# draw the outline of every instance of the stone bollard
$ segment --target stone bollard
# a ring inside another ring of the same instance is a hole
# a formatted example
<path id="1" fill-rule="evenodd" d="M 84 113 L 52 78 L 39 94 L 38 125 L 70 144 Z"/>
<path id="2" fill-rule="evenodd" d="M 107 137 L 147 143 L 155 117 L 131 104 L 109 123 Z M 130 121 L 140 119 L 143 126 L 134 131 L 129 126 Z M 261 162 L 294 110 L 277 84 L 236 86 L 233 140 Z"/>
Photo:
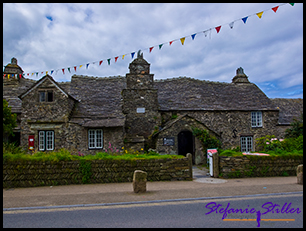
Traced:
<path id="1" fill-rule="evenodd" d="M 303 186 L 303 164 L 299 165 L 298 164 L 297 171 L 297 182 L 298 184 L 302 184 Z"/>
<path id="2" fill-rule="evenodd" d="M 141 170 L 136 170 L 134 171 L 133 180 L 133 189 L 135 193 L 142 193 L 146 192 L 147 173 Z"/>

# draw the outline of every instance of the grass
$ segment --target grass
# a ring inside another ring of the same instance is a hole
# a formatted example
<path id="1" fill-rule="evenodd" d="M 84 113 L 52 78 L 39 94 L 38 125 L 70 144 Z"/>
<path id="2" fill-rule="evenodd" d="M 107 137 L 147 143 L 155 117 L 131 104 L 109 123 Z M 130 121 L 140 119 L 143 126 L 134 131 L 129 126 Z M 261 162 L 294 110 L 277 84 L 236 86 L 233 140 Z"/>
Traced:
<path id="1" fill-rule="evenodd" d="M 72 154 L 68 149 L 62 149 L 58 151 L 50 152 L 43 152 L 37 151 L 31 154 L 29 154 L 20 148 L 13 148 L 12 146 L 4 145 L 3 148 L 3 160 L 16 161 L 22 160 L 35 161 L 59 161 L 82 160 L 129 160 L 152 159 L 174 159 L 185 158 L 181 155 L 161 155 L 155 152 L 151 151 L 147 153 L 141 153 L 133 151 L 126 151 L 122 153 L 114 153 L 98 152 L 94 155 Z"/>

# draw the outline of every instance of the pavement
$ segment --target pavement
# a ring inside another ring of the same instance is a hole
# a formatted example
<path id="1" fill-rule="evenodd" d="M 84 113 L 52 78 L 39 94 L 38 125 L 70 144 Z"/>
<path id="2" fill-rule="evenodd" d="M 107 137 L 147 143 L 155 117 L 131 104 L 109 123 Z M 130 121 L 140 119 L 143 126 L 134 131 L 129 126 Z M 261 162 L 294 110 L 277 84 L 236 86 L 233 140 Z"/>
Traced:
<path id="1" fill-rule="evenodd" d="M 51 206 L 78 206 L 116 203 L 157 201 L 168 200 L 198 198 L 232 197 L 236 196 L 262 194 L 297 192 L 303 192 L 303 185 L 297 184 L 297 176 L 283 177 L 268 177 L 246 178 L 224 179 L 210 177 L 207 173 L 207 169 L 199 166 L 193 166 L 193 181 L 169 181 L 147 182 L 147 192 L 143 193 L 134 193 L 132 183 L 116 183 L 73 185 L 51 186 L 3 189 L 3 210 L 16 208 L 20 209 L 43 208 Z"/>

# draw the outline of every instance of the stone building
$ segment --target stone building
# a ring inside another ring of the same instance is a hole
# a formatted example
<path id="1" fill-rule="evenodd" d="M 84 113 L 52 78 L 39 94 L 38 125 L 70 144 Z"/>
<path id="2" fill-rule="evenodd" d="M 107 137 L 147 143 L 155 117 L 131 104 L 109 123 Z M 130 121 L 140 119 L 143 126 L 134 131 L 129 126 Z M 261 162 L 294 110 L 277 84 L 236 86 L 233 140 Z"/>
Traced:
<path id="1" fill-rule="evenodd" d="M 18 125 L 15 129 L 15 134 L 22 147 L 29 148 L 29 137 L 33 142 L 33 149 L 45 151 L 67 148 L 73 151 L 89 154 L 115 148 L 119 149 L 123 147 L 141 151 L 152 148 L 161 153 L 181 154 L 192 153 L 194 163 L 198 164 L 204 161 L 206 150 L 192 133 L 192 128 L 204 129 L 221 141 L 223 148 L 240 147 L 242 151 L 251 151 L 256 149 L 255 139 L 267 135 L 274 135 L 279 138 L 284 138 L 284 132 L 289 126 L 293 118 L 299 117 L 303 110 L 303 99 L 270 99 L 254 84 L 249 81 L 242 68 L 238 68 L 236 74 L 232 79 L 231 83 L 205 81 L 183 77 L 160 80 L 154 80 L 154 74 L 150 74 L 150 65 L 139 52 L 137 58 L 130 63 L 129 70 L 125 77 L 93 77 L 73 75 L 70 82 L 56 82 L 49 74 L 36 81 L 24 78 L 22 69 L 18 66 L 15 58 L 4 68 L 3 91 L 3 97 L 8 100 L 13 112 L 18 114 Z"/>

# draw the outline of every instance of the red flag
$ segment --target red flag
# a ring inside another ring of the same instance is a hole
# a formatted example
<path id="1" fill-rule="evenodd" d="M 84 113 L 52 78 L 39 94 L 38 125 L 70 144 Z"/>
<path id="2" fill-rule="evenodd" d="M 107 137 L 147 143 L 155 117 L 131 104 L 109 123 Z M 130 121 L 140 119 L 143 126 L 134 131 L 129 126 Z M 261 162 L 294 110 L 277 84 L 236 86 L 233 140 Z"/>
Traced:
<path id="1" fill-rule="evenodd" d="M 65 74 L 64 71 L 64 67 L 62 70 L 63 74 Z"/>
<path id="2" fill-rule="evenodd" d="M 102 60 L 100 61 L 99 62 L 99 66 L 102 64 L 103 60 Z"/>
<path id="3" fill-rule="evenodd" d="M 277 11 L 279 6 L 275 6 L 277 7 L 273 7 L 272 9 L 276 14 L 276 10 Z"/>
<path id="4" fill-rule="evenodd" d="M 217 26 L 219 27 L 215 27 L 215 28 L 217 32 L 218 34 L 221 28 L 221 26 Z"/>
<path id="5" fill-rule="evenodd" d="M 172 41 L 170 41 L 169 44 L 170 45 L 174 42 Z"/>
<path id="6" fill-rule="evenodd" d="M 77 66 L 74 66 L 74 69 L 76 73 L 76 70 Z"/>
<path id="7" fill-rule="evenodd" d="M 150 47 L 149 50 L 150 54 L 151 52 L 152 51 L 154 47 Z"/>
<path id="8" fill-rule="evenodd" d="M 115 58 L 115 62 L 116 62 L 119 56 L 118 56 L 116 57 Z"/>

